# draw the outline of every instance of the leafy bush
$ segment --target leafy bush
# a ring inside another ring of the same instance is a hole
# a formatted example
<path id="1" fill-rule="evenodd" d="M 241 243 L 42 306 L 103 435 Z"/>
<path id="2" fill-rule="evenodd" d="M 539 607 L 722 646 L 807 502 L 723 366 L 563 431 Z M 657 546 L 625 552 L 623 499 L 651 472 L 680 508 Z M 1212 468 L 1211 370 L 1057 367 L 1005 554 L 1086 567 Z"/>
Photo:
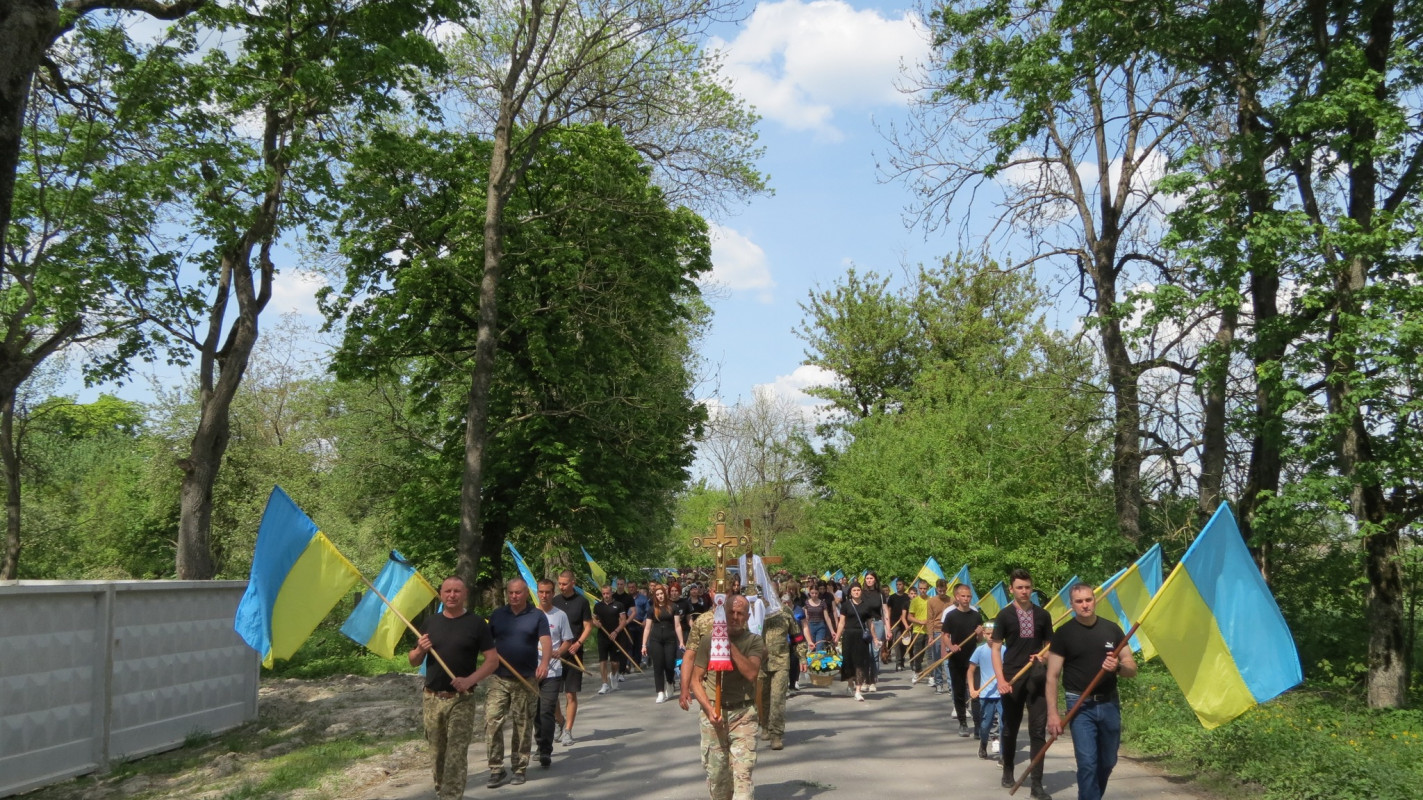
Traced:
<path id="1" fill-rule="evenodd" d="M 1175 767 L 1243 781 L 1263 789 L 1263 797 L 1290 800 L 1367 797 L 1371 800 L 1413 800 L 1423 785 L 1423 710 L 1378 711 L 1369 709 L 1362 695 L 1305 686 L 1246 713 L 1231 723 L 1209 731 L 1201 727 L 1172 678 L 1158 662 L 1146 665 L 1136 679 L 1122 682 L 1124 746 L 1136 754 L 1162 757 Z"/>

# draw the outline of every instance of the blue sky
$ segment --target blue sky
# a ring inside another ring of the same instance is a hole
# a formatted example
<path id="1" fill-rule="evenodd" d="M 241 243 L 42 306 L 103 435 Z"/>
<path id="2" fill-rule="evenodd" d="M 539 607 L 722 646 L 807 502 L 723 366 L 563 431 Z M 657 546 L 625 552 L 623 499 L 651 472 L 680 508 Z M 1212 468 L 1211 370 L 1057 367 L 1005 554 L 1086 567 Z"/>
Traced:
<path id="1" fill-rule="evenodd" d="M 949 236 L 908 229 L 903 221 L 910 190 L 901 182 L 886 182 L 877 165 L 891 148 L 882 132 L 905 116 L 908 98 L 895 87 L 903 82 L 901 68 L 923 61 L 929 45 L 918 13 L 901 4 L 848 3 L 841 0 L 786 0 L 757 4 L 746 19 L 711 43 L 727 52 L 726 70 L 737 90 L 762 116 L 760 135 L 767 152 L 761 165 L 776 192 L 714 223 L 712 293 L 715 318 L 702 352 L 714 374 L 707 393 L 728 405 L 749 397 L 759 385 L 800 402 L 809 402 L 801 390 L 827 376 L 803 364 L 804 344 L 792 332 L 802 319 L 801 304 L 813 288 L 830 288 L 851 265 L 883 274 L 936 259 L 957 248 Z"/>

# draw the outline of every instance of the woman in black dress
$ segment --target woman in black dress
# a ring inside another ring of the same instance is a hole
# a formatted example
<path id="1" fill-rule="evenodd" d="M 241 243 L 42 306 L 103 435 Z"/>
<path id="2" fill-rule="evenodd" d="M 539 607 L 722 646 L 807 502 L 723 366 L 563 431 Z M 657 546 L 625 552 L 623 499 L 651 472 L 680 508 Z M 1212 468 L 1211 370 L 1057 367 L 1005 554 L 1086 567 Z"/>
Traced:
<path id="1" fill-rule="evenodd" d="M 842 675 L 847 681 L 857 701 L 864 701 L 863 690 L 868 688 L 873 669 L 872 656 L 876 643 L 872 626 L 871 607 L 865 596 L 863 587 L 853 582 L 850 587 L 848 597 L 841 605 L 838 634 L 841 642 Z"/>

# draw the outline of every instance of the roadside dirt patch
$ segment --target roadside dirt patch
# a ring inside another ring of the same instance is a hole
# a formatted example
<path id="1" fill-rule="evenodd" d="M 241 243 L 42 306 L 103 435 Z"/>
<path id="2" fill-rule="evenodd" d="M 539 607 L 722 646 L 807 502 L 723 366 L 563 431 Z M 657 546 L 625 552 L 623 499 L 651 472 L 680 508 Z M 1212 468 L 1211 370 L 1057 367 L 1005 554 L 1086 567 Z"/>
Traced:
<path id="1" fill-rule="evenodd" d="M 362 797 L 393 780 L 406 783 L 419 778 L 429 766 L 420 720 L 421 677 L 411 674 L 389 674 L 381 676 L 341 676 L 318 680 L 278 679 L 264 680 L 259 690 L 259 719 L 235 731 L 119 766 L 109 775 L 86 776 L 25 795 L 26 800 L 217 800 L 237 794 L 244 798 L 278 797 L 306 800 Z M 342 759 L 338 769 L 313 767 L 314 787 L 267 792 L 259 788 L 280 768 L 293 769 L 293 761 L 315 747 L 360 741 L 371 754 L 351 760 Z M 482 731 L 482 703 L 475 730 Z"/>

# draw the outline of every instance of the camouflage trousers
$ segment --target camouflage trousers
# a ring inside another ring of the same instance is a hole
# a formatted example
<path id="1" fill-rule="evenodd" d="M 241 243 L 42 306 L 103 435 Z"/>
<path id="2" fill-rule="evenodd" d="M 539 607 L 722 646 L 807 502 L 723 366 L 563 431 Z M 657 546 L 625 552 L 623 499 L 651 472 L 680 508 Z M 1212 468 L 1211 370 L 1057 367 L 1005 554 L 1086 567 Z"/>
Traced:
<path id="1" fill-rule="evenodd" d="M 706 771 L 711 800 L 752 800 L 754 793 L 752 774 L 756 759 L 756 744 L 758 721 L 754 705 L 733 711 L 724 711 L 725 736 L 720 735 L 704 713 L 699 713 L 700 740 L 703 766 Z"/>
<path id="2" fill-rule="evenodd" d="M 530 762 L 531 747 L 538 699 L 515 678 L 504 678 L 496 675 L 490 678 L 486 706 L 486 734 L 487 758 L 490 771 L 496 773 L 504 770 L 504 728 L 507 720 L 511 729 L 511 767 L 514 774 L 522 774 L 526 772 Z"/>
<path id="3" fill-rule="evenodd" d="M 423 726 L 433 757 L 433 776 L 437 794 L 440 800 L 452 800 L 463 797 L 465 792 L 468 764 L 467 752 L 474 735 L 474 726 L 477 708 L 473 694 L 468 693 L 449 698 L 441 698 L 429 693 L 424 693 L 422 705 Z"/>
<path id="4" fill-rule="evenodd" d="M 762 730 L 771 736 L 783 736 L 785 731 L 785 721 L 786 705 L 789 692 L 789 669 L 782 669 L 762 674 L 757 684 L 760 695 L 759 705 L 766 715 L 761 725 Z"/>

